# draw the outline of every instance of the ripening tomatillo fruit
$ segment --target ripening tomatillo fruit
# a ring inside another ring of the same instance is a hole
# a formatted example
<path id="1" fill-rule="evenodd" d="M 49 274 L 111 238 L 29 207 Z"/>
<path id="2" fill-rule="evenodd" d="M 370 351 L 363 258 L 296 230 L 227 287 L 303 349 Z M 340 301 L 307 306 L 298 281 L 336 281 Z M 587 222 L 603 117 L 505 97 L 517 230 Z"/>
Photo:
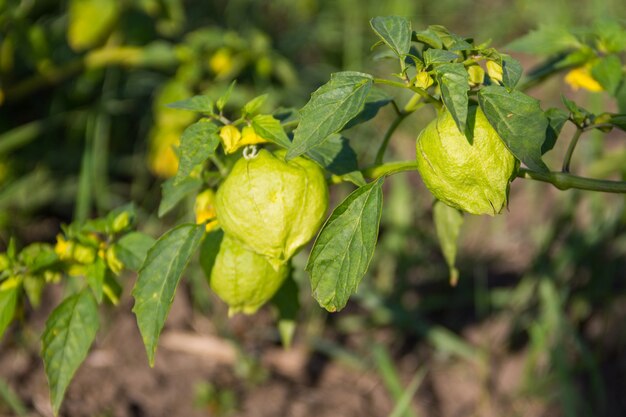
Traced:
<path id="1" fill-rule="evenodd" d="M 287 260 L 316 234 L 324 219 L 328 205 L 328 190 L 323 171 L 317 164 L 307 159 L 299 157 L 286 162 L 284 158 L 285 152 L 279 151 L 274 154 L 263 149 L 252 157 L 239 159 L 217 192 L 215 204 L 218 220 L 225 233 L 239 240 L 252 250 L 266 257 L 276 268 Z"/>
<path id="2" fill-rule="evenodd" d="M 513 177 L 518 163 L 489 122 L 478 105 L 470 104 L 468 114 L 467 129 L 470 133 L 469 138 L 459 131 L 451 115 L 447 110 L 443 110 L 436 119 L 424 128 L 417 138 L 417 166 L 425 184 L 435 197 L 448 205 L 473 214 L 498 214 L 507 203 L 509 183 Z"/>
<path id="3" fill-rule="evenodd" d="M 253 314 L 276 293 L 289 273 L 288 264 L 283 264 L 277 270 L 268 262 L 267 258 L 248 249 L 241 243 L 225 233 L 209 279 L 209 285 L 218 297 L 229 305 L 229 315 L 241 312 L 245 314 Z"/>

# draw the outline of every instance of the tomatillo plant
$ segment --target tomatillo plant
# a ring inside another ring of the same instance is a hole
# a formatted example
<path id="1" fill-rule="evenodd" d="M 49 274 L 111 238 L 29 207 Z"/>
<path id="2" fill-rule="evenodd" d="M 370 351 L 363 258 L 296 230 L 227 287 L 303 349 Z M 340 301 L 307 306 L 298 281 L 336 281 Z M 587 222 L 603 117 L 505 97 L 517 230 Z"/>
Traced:
<path id="1" fill-rule="evenodd" d="M 288 345 L 294 326 L 280 326 L 293 318 L 293 305 L 297 305 L 298 289 L 290 275 L 292 257 L 316 236 L 306 265 L 314 298 L 329 312 L 343 309 L 366 273 L 375 250 L 383 204 L 383 183 L 388 175 L 417 170 L 436 201 L 433 221 L 454 283 L 460 274 L 455 267 L 456 244 L 464 213 L 498 215 L 507 205 L 510 182 L 518 178 L 543 181 L 563 190 L 572 188 L 626 194 L 626 182 L 586 178 L 571 174 L 571 159 L 580 137 L 591 130 L 626 129 L 626 79 L 623 61 L 626 39 L 604 39 L 619 32 L 586 33 L 579 41 L 580 50 L 569 50 L 523 78 L 521 63 L 485 43 L 481 44 L 436 25 L 414 31 L 408 18 L 376 17 L 370 23 L 379 40 L 377 44 L 398 62 L 398 71 L 387 78 L 362 72 L 338 72 L 311 95 L 310 101 L 299 110 L 265 110 L 266 95 L 259 95 L 232 114 L 225 111 L 234 83 L 222 97 L 194 96 L 169 104 L 169 110 L 191 111 L 186 126 L 176 122 L 166 132 L 182 132 L 176 154 L 178 161 L 176 173 L 163 184 L 163 194 L 158 213 L 161 218 L 188 196 L 195 197 L 195 223 L 183 223 L 166 232 L 157 240 L 134 230 L 134 211 L 127 206 L 104 218 L 66 227 L 55 245 L 33 244 L 18 252 L 13 244 L 0 258 L 0 334 L 5 331 L 24 295 L 36 306 L 43 285 L 67 278 L 78 280 L 78 291 L 64 300 L 50 316 L 43 337 L 43 354 L 54 409 L 57 414 L 68 383 L 86 355 L 98 329 L 98 304 L 106 299 L 116 304 L 120 286 L 116 278 L 124 269 L 139 270 L 133 292 L 134 310 L 150 364 L 154 364 L 158 340 L 185 268 L 197 252 L 211 288 L 229 307 L 229 313 L 252 314 L 270 300 L 277 306 L 279 326 Z M 615 99 L 620 113 L 592 113 L 564 97 L 564 108 L 541 109 L 539 101 L 523 92 L 529 87 L 564 70 L 574 71 L 567 82 L 590 89 L 602 90 Z M 376 116 L 379 108 L 392 105 L 397 115 L 378 144 L 374 162 L 359 161 L 343 132 Z M 400 123 L 430 105 L 438 114 L 416 137 L 416 154 L 399 161 L 385 161 L 386 150 Z M 576 127 L 560 171 L 550 170 L 541 157 L 554 146 L 566 122 Z M 357 188 L 328 215 L 328 183 L 350 182 Z M 404 104 L 379 86 L 411 96 Z M 585 82 L 581 81 L 579 68 L 585 68 Z M 523 50 L 525 39 L 512 44 Z"/>

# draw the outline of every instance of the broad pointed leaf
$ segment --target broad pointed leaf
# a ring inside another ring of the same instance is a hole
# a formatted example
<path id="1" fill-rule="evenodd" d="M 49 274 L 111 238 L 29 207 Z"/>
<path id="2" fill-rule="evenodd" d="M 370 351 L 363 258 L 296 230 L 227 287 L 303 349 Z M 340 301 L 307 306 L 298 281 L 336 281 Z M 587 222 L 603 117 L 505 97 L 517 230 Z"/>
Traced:
<path id="1" fill-rule="evenodd" d="M 330 81 L 313 93 L 311 99 L 301 111 L 301 121 L 294 133 L 293 143 L 287 154 L 287 159 L 291 159 L 303 154 L 321 143 L 329 136 L 340 131 L 347 123 L 361 112 L 373 82 L 371 75 L 355 72 L 343 72 L 333 74 Z"/>
<path id="2" fill-rule="evenodd" d="M 440 201 L 436 201 L 433 210 L 433 216 L 436 232 L 443 255 L 450 271 L 450 282 L 452 286 L 457 284 L 459 273 L 456 266 L 457 243 L 463 221 L 463 213 L 457 209 L 451 207 Z"/>
<path id="3" fill-rule="evenodd" d="M 569 113 L 568 113 L 561 109 L 557 108 L 549 108 L 545 113 L 549 121 L 546 133 L 546 137 L 541 149 L 542 155 L 549 151 L 553 148 L 560 133 L 562 128 L 569 117 Z"/>
<path id="4" fill-rule="evenodd" d="M 594 64 L 591 70 L 591 74 L 610 95 L 615 95 L 622 79 L 624 78 L 623 74 L 622 65 L 620 59 L 617 55 L 613 54 L 601 58 Z"/>
<path id="5" fill-rule="evenodd" d="M 541 159 L 542 147 L 546 137 L 546 131 L 549 123 L 547 117 L 541 109 L 537 100 L 517 91 L 508 92 L 505 87 L 495 86 L 489 86 L 480 90 L 478 94 L 479 103 L 489 122 L 494 128 L 513 155 L 531 169 L 541 172 L 547 172 L 548 168 Z"/>
<path id="6" fill-rule="evenodd" d="M 158 210 L 158 217 L 162 217 L 169 212 L 181 201 L 188 195 L 199 190 L 203 186 L 203 182 L 200 178 L 196 178 L 189 176 L 175 184 L 174 178 L 170 178 L 162 184 L 162 196 Z"/>
<path id="7" fill-rule="evenodd" d="M 440 87 L 443 101 L 446 107 L 451 114 L 460 132 L 464 133 L 467 120 L 468 110 L 468 97 L 469 83 L 467 71 L 462 63 L 441 64 L 435 68 L 438 83 Z"/>
<path id="8" fill-rule="evenodd" d="M 77 369 L 86 357 L 96 335 L 99 325 L 98 311 L 96 301 L 89 290 L 85 290 L 68 298 L 59 305 L 50 315 L 46 323 L 46 327 L 42 336 L 42 355 L 49 384 L 51 401 L 55 416 L 58 412 L 66 390 Z"/>
<path id="9" fill-rule="evenodd" d="M 510 91 L 516 86 L 520 79 L 522 74 L 522 68 L 520 63 L 515 59 L 507 55 L 501 55 L 502 60 L 501 64 L 503 73 L 502 74 L 502 82 L 505 87 Z"/>
<path id="10" fill-rule="evenodd" d="M 346 304 L 350 296 L 355 292 L 371 261 L 377 240 L 382 207 L 382 184 L 385 177 L 379 179 L 359 188 L 349 195 L 333 212 L 323 227 L 312 249 L 306 268 L 310 274 L 313 294 L 315 298 L 321 306 L 332 312 L 342 309 Z"/>
<path id="11" fill-rule="evenodd" d="M 203 121 L 199 121 L 186 128 L 182 135 L 180 146 L 178 149 L 180 159 L 178 171 L 175 178 L 174 182 L 175 186 L 188 177 L 196 166 L 206 161 L 215 151 L 220 141 L 217 131 L 217 126 L 211 122 Z"/>
<path id="12" fill-rule="evenodd" d="M 133 308 L 149 360 L 150 366 L 154 366 L 154 359 L 159 337 L 172 304 L 176 289 L 188 262 L 200 243 L 205 231 L 205 225 L 183 224 L 165 233 L 148 252 L 146 259 L 140 271 L 132 294 L 135 300 L 135 304 Z"/>
<path id="13" fill-rule="evenodd" d="M 392 16 L 388 16 L 384 17 L 376 17 L 370 20 L 370 24 L 375 33 L 380 37 L 382 41 L 390 47 L 398 57 L 402 58 L 404 55 L 408 54 L 410 49 L 412 32 L 411 27 L 411 23 L 406 17 Z"/>
<path id="14" fill-rule="evenodd" d="M 252 120 L 252 125 L 256 133 L 262 137 L 282 147 L 287 149 L 291 146 L 291 142 L 284 130 L 279 120 L 278 120 L 271 115 L 257 115 Z"/>
<path id="15" fill-rule="evenodd" d="M 213 114 L 214 110 L 214 103 L 212 99 L 207 96 L 203 95 L 198 95 L 188 99 L 182 100 L 167 104 L 167 107 L 177 109 L 187 110 L 209 114 Z"/>
<path id="16" fill-rule="evenodd" d="M 114 250 L 117 257 L 124 265 L 128 269 L 132 271 L 139 271 L 139 270 L 143 264 L 149 250 L 155 244 L 155 239 L 150 236 L 140 232 L 131 232 L 119 239 L 114 245 Z"/>
<path id="17" fill-rule="evenodd" d="M 451 51 L 440 49 L 427 49 L 423 55 L 425 64 L 427 65 L 444 63 L 448 63 L 453 61 L 459 58 L 459 55 Z"/>
<path id="18" fill-rule="evenodd" d="M 12 277 L 2 282 L 0 286 L 0 340 L 1 340 L 6 329 L 13 319 L 21 286 L 20 284 L 21 280 L 15 277 Z"/>
<path id="19" fill-rule="evenodd" d="M 356 185 L 361 186 L 366 184 L 364 177 L 358 169 L 357 156 L 353 149 L 351 148 L 347 139 L 338 134 L 334 134 L 321 144 L 307 152 L 308 156 L 330 172 L 339 176 L 343 176 Z"/>

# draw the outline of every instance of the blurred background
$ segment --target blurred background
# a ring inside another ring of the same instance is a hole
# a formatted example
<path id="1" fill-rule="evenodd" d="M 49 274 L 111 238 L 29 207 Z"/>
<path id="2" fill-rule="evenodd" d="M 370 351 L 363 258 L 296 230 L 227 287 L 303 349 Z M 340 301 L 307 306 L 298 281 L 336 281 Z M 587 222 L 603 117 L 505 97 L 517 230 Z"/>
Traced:
<path id="1" fill-rule="evenodd" d="M 625 416 L 626 408 L 626 217 L 624 196 L 572 191 L 560 192 L 548 185 L 519 179 L 513 183 L 508 211 L 495 218 L 467 216 L 459 251 L 460 284 L 451 288 L 432 222 L 432 199 L 416 173 L 396 175 L 387 181 L 381 232 L 374 260 L 356 295 L 342 313 L 328 315 L 312 300 L 305 272 L 306 252 L 295 258 L 301 305 L 293 348 L 283 350 L 269 307 L 254 316 L 227 318 L 226 308 L 211 295 L 198 264 L 191 265 L 179 290 L 165 329 L 155 368 L 149 369 L 128 296 L 136 276 L 128 275 L 121 306 L 104 308 L 102 330 L 91 353 L 70 385 L 61 416 L 440 416 Z M 177 222 L 192 219 L 191 200 L 163 220 L 156 217 L 163 180 L 176 173 L 176 161 L 172 147 L 195 116 L 163 105 L 198 94 L 220 95 L 234 79 L 238 83 L 229 105 L 235 110 L 258 94 L 269 93 L 267 109 L 304 106 L 310 94 L 338 70 L 357 70 L 384 76 L 397 70 L 390 62 L 373 60 L 375 38 L 368 19 L 380 15 L 410 16 L 415 30 L 438 23 L 461 35 L 487 42 L 519 59 L 527 71 L 547 57 L 511 52 L 505 46 L 536 27 L 582 27 L 610 18 L 626 23 L 623 0 L 554 1 L 440 0 L 436 2 L 352 0 L 201 1 L 185 0 L 0 0 L 0 251 L 4 251 L 12 235 L 20 247 L 35 241 L 53 242 L 61 224 L 97 216 L 132 200 L 138 207 L 140 229 L 156 237 Z M 46 318 L 63 292 L 61 285 L 48 288 L 39 309 L 27 307 L 0 343 L 0 416 L 51 416 L 38 339 Z M 602 178 L 626 179 L 626 148 L 623 134 L 594 131 L 581 140 L 572 164 L 574 173 Z M 594 111 L 618 111 L 615 102 L 603 92 L 573 91 L 559 74 L 528 92 L 542 101 L 543 108 L 562 107 L 561 94 Z M 386 107 L 377 118 L 347 132 L 363 166 L 373 163 L 373 152 L 395 115 Z M 425 109 L 407 119 L 393 137 L 388 159 L 412 160 L 417 133 L 435 114 Z M 554 170 L 559 168 L 568 141 L 561 139 L 545 159 Z M 348 185 L 334 187 L 332 198 L 335 205 L 353 189 Z M 574 133 L 565 128 L 562 139 Z"/>

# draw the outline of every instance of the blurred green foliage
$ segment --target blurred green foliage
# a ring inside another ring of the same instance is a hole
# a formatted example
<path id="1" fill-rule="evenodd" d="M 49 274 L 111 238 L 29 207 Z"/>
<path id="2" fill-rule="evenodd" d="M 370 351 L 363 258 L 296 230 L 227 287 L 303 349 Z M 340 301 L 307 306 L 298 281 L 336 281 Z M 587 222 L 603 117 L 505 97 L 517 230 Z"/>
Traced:
<path id="1" fill-rule="evenodd" d="M 176 170 L 172 146 L 195 116 L 163 106 L 199 93 L 219 96 L 235 78 L 238 86 L 229 104 L 236 108 L 258 94 L 269 93 L 266 108 L 304 105 L 310 93 L 338 69 L 356 70 L 387 65 L 384 61 L 372 62 L 370 17 L 380 15 L 407 15 L 416 27 L 440 23 L 459 33 L 492 40 L 498 48 L 539 25 L 564 27 L 586 24 L 608 17 L 626 19 L 622 0 L 497 2 L 493 0 L 441 0 L 436 2 L 355 0 L 201 1 L 162 0 L 0 0 L 0 247 L 7 247 L 10 235 L 22 243 L 54 240 L 60 222 L 102 215 L 130 200 L 137 203 L 141 223 L 150 231 L 163 230 L 155 215 L 160 196 L 160 177 L 170 177 Z M 412 199 L 419 182 L 413 177 L 398 176 L 389 181 L 374 266 L 348 311 L 330 321 L 306 296 L 300 320 L 307 323 L 306 342 L 327 356 L 376 369 L 399 406 L 397 415 L 413 415 L 403 403 L 404 392 L 412 396 L 421 380 L 422 367 L 415 372 L 415 382 L 403 387 L 391 359 L 411 354 L 421 340 L 429 343 L 435 353 L 478 364 L 486 370 L 501 347 L 473 345 L 459 335 L 468 324 L 504 317 L 509 323 L 506 350 L 525 350 L 524 387 L 518 398 L 538 397 L 557 407 L 564 416 L 624 415 L 626 407 L 617 394 L 626 376 L 626 338 L 621 321 L 626 300 L 626 220 L 623 197 L 570 192 L 551 197 L 552 206 L 540 217 L 523 217 L 524 233 L 498 219 L 487 225 L 479 219 L 470 219 L 466 236 L 478 229 L 483 236 L 523 236 L 529 264 L 511 266 L 511 259 L 491 259 L 493 252 L 472 248 L 458 255 L 459 287 L 449 287 L 445 262 L 439 252 L 431 218 L 431 202 Z M 581 147 L 581 161 L 592 162 L 588 170 L 600 176 L 620 170 L 626 176 L 624 152 L 604 152 L 605 135 L 599 132 Z M 387 344 L 371 351 L 369 342 L 349 353 L 322 338 L 327 326 L 340 335 L 365 334 L 370 341 L 379 329 L 391 330 Z M 355 128 L 353 145 L 361 157 L 373 159 L 371 143 L 379 140 L 390 117 L 383 115 L 381 121 Z M 411 158 L 416 134 L 429 115 L 419 115 L 403 125 L 391 150 L 401 157 Z M 231 392 L 208 385 L 198 389 L 198 403 L 226 412 L 232 408 Z M 525 184 L 515 191 L 523 196 L 519 206 L 537 207 L 548 190 L 545 185 Z M 605 106 L 601 95 L 588 95 L 590 109 L 600 111 Z M 198 289 L 194 304 L 207 311 L 212 308 Z M 537 93 L 552 97 L 561 85 L 548 84 Z M 596 322 L 603 323 L 605 331 L 593 331 Z M 296 276 L 301 288 L 307 288 L 304 278 Z M 490 246 L 499 246 L 502 238 L 492 240 Z M 207 288 L 193 279 L 193 287 Z M 183 209 L 174 216 L 189 216 Z"/>

